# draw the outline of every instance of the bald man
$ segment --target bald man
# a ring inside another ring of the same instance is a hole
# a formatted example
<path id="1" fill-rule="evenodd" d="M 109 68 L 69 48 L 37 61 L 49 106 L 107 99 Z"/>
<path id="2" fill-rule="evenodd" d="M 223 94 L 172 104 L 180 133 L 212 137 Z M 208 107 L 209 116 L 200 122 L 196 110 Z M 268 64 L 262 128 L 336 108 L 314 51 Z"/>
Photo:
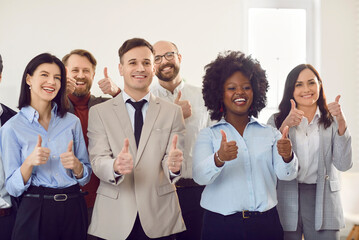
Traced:
<path id="1" fill-rule="evenodd" d="M 155 95 L 181 106 L 185 122 L 186 134 L 185 139 L 184 160 L 182 168 L 182 178 L 176 183 L 177 191 L 183 216 L 187 230 L 176 235 L 176 240 L 191 239 L 200 239 L 202 227 L 203 210 L 200 205 L 201 194 L 204 188 L 195 183 L 192 178 L 192 151 L 197 135 L 201 129 L 210 125 L 210 118 L 204 103 L 202 95 L 201 88 L 186 83 L 180 74 L 180 66 L 182 59 L 177 47 L 174 43 L 167 41 L 159 41 L 154 44 L 155 54 L 155 66 L 158 82 L 152 87 L 151 92 Z"/>

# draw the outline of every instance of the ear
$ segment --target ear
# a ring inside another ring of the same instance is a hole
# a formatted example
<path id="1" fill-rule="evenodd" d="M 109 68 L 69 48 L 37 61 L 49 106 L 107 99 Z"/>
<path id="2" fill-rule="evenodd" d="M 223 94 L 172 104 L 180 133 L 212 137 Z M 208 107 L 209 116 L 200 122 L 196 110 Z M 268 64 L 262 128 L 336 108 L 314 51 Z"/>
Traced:
<path id="1" fill-rule="evenodd" d="M 182 55 L 180 54 L 178 54 L 179 63 L 181 63 L 182 59 Z"/>
<path id="2" fill-rule="evenodd" d="M 26 82 L 30 87 L 31 85 L 31 76 L 28 74 L 27 74 L 26 78 Z"/>
<path id="3" fill-rule="evenodd" d="M 120 62 L 118 67 L 119 69 L 119 71 L 121 76 L 123 76 L 123 66 Z"/>
<path id="4" fill-rule="evenodd" d="M 2 73 L 0 73 L 0 83 L 2 79 Z"/>

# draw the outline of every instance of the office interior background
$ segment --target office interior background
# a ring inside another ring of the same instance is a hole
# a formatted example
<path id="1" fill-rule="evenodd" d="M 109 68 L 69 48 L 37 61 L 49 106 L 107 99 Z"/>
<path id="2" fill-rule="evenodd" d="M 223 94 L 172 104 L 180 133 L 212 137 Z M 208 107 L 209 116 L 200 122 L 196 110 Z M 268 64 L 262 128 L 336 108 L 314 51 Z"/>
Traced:
<path id="1" fill-rule="evenodd" d="M 204 73 L 204 66 L 216 58 L 217 54 L 226 50 L 238 50 L 257 58 L 267 72 L 270 85 L 267 108 L 263 110 L 259 117 L 262 122 L 266 122 L 269 116 L 276 111 L 283 92 L 284 81 L 289 71 L 295 66 L 301 63 L 309 63 L 319 70 L 322 78 L 328 102 L 332 102 L 337 95 L 341 95 L 340 103 L 345 114 L 352 137 L 354 167 L 350 172 L 359 172 L 359 4 L 359 0 L 226 0 L 217 1 L 199 0 L 194 1 L 190 0 L 175 1 L 171 0 L 88 0 L 84 1 L 68 0 L 57 1 L 53 0 L 0 0 L 0 51 L 4 64 L 3 77 L 0 87 L 0 101 L 14 109 L 17 107 L 21 78 L 26 65 L 33 57 L 43 52 L 49 52 L 61 58 L 75 48 L 83 48 L 93 53 L 98 62 L 95 79 L 92 89 L 93 95 L 103 95 L 96 82 L 103 78 L 103 68 L 108 67 L 109 76 L 122 88 L 123 81 L 118 72 L 118 49 L 125 40 L 135 37 L 141 37 L 153 43 L 159 40 L 169 40 L 174 42 L 182 55 L 181 74 L 186 81 L 194 85 L 201 86 Z M 351 228 L 353 223 L 348 221 L 347 228 L 340 232 L 345 236 Z M 359 189 L 353 189 L 353 194 L 359 195 Z"/>

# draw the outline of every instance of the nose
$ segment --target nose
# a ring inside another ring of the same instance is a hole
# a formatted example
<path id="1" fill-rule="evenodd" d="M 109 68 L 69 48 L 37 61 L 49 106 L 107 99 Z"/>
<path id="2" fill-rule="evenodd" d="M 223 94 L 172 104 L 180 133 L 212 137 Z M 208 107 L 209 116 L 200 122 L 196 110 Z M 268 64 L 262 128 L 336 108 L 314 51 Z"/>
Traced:
<path id="1" fill-rule="evenodd" d="M 82 70 L 80 70 L 77 75 L 78 78 L 83 78 L 84 76 L 84 74 Z"/>
<path id="2" fill-rule="evenodd" d="M 146 69 L 145 68 L 143 64 L 141 63 L 142 64 L 138 64 L 137 71 L 142 72 Z"/>
<path id="3" fill-rule="evenodd" d="M 244 88 L 241 87 L 237 87 L 236 90 L 236 94 L 239 95 L 243 94 L 245 91 L 244 92 Z"/>
<path id="4" fill-rule="evenodd" d="M 47 79 L 47 83 L 51 84 L 55 84 L 55 79 L 56 81 L 55 77 L 48 77 Z"/>

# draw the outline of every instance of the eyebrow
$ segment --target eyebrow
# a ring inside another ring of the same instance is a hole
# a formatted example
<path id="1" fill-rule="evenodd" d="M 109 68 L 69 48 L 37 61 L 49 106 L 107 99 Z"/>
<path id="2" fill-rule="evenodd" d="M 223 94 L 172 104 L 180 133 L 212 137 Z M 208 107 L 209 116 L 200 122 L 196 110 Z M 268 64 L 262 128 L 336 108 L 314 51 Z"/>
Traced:
<path id="1" fill-rule="evenodd" d="M 132 61 L 136 61 L 138 59 L 134 58 L 133 59 L 129 59 L 128 62 Z M 147 58 L 142 59 L 145 61 L 151 61 L 151 59 Z"/>

